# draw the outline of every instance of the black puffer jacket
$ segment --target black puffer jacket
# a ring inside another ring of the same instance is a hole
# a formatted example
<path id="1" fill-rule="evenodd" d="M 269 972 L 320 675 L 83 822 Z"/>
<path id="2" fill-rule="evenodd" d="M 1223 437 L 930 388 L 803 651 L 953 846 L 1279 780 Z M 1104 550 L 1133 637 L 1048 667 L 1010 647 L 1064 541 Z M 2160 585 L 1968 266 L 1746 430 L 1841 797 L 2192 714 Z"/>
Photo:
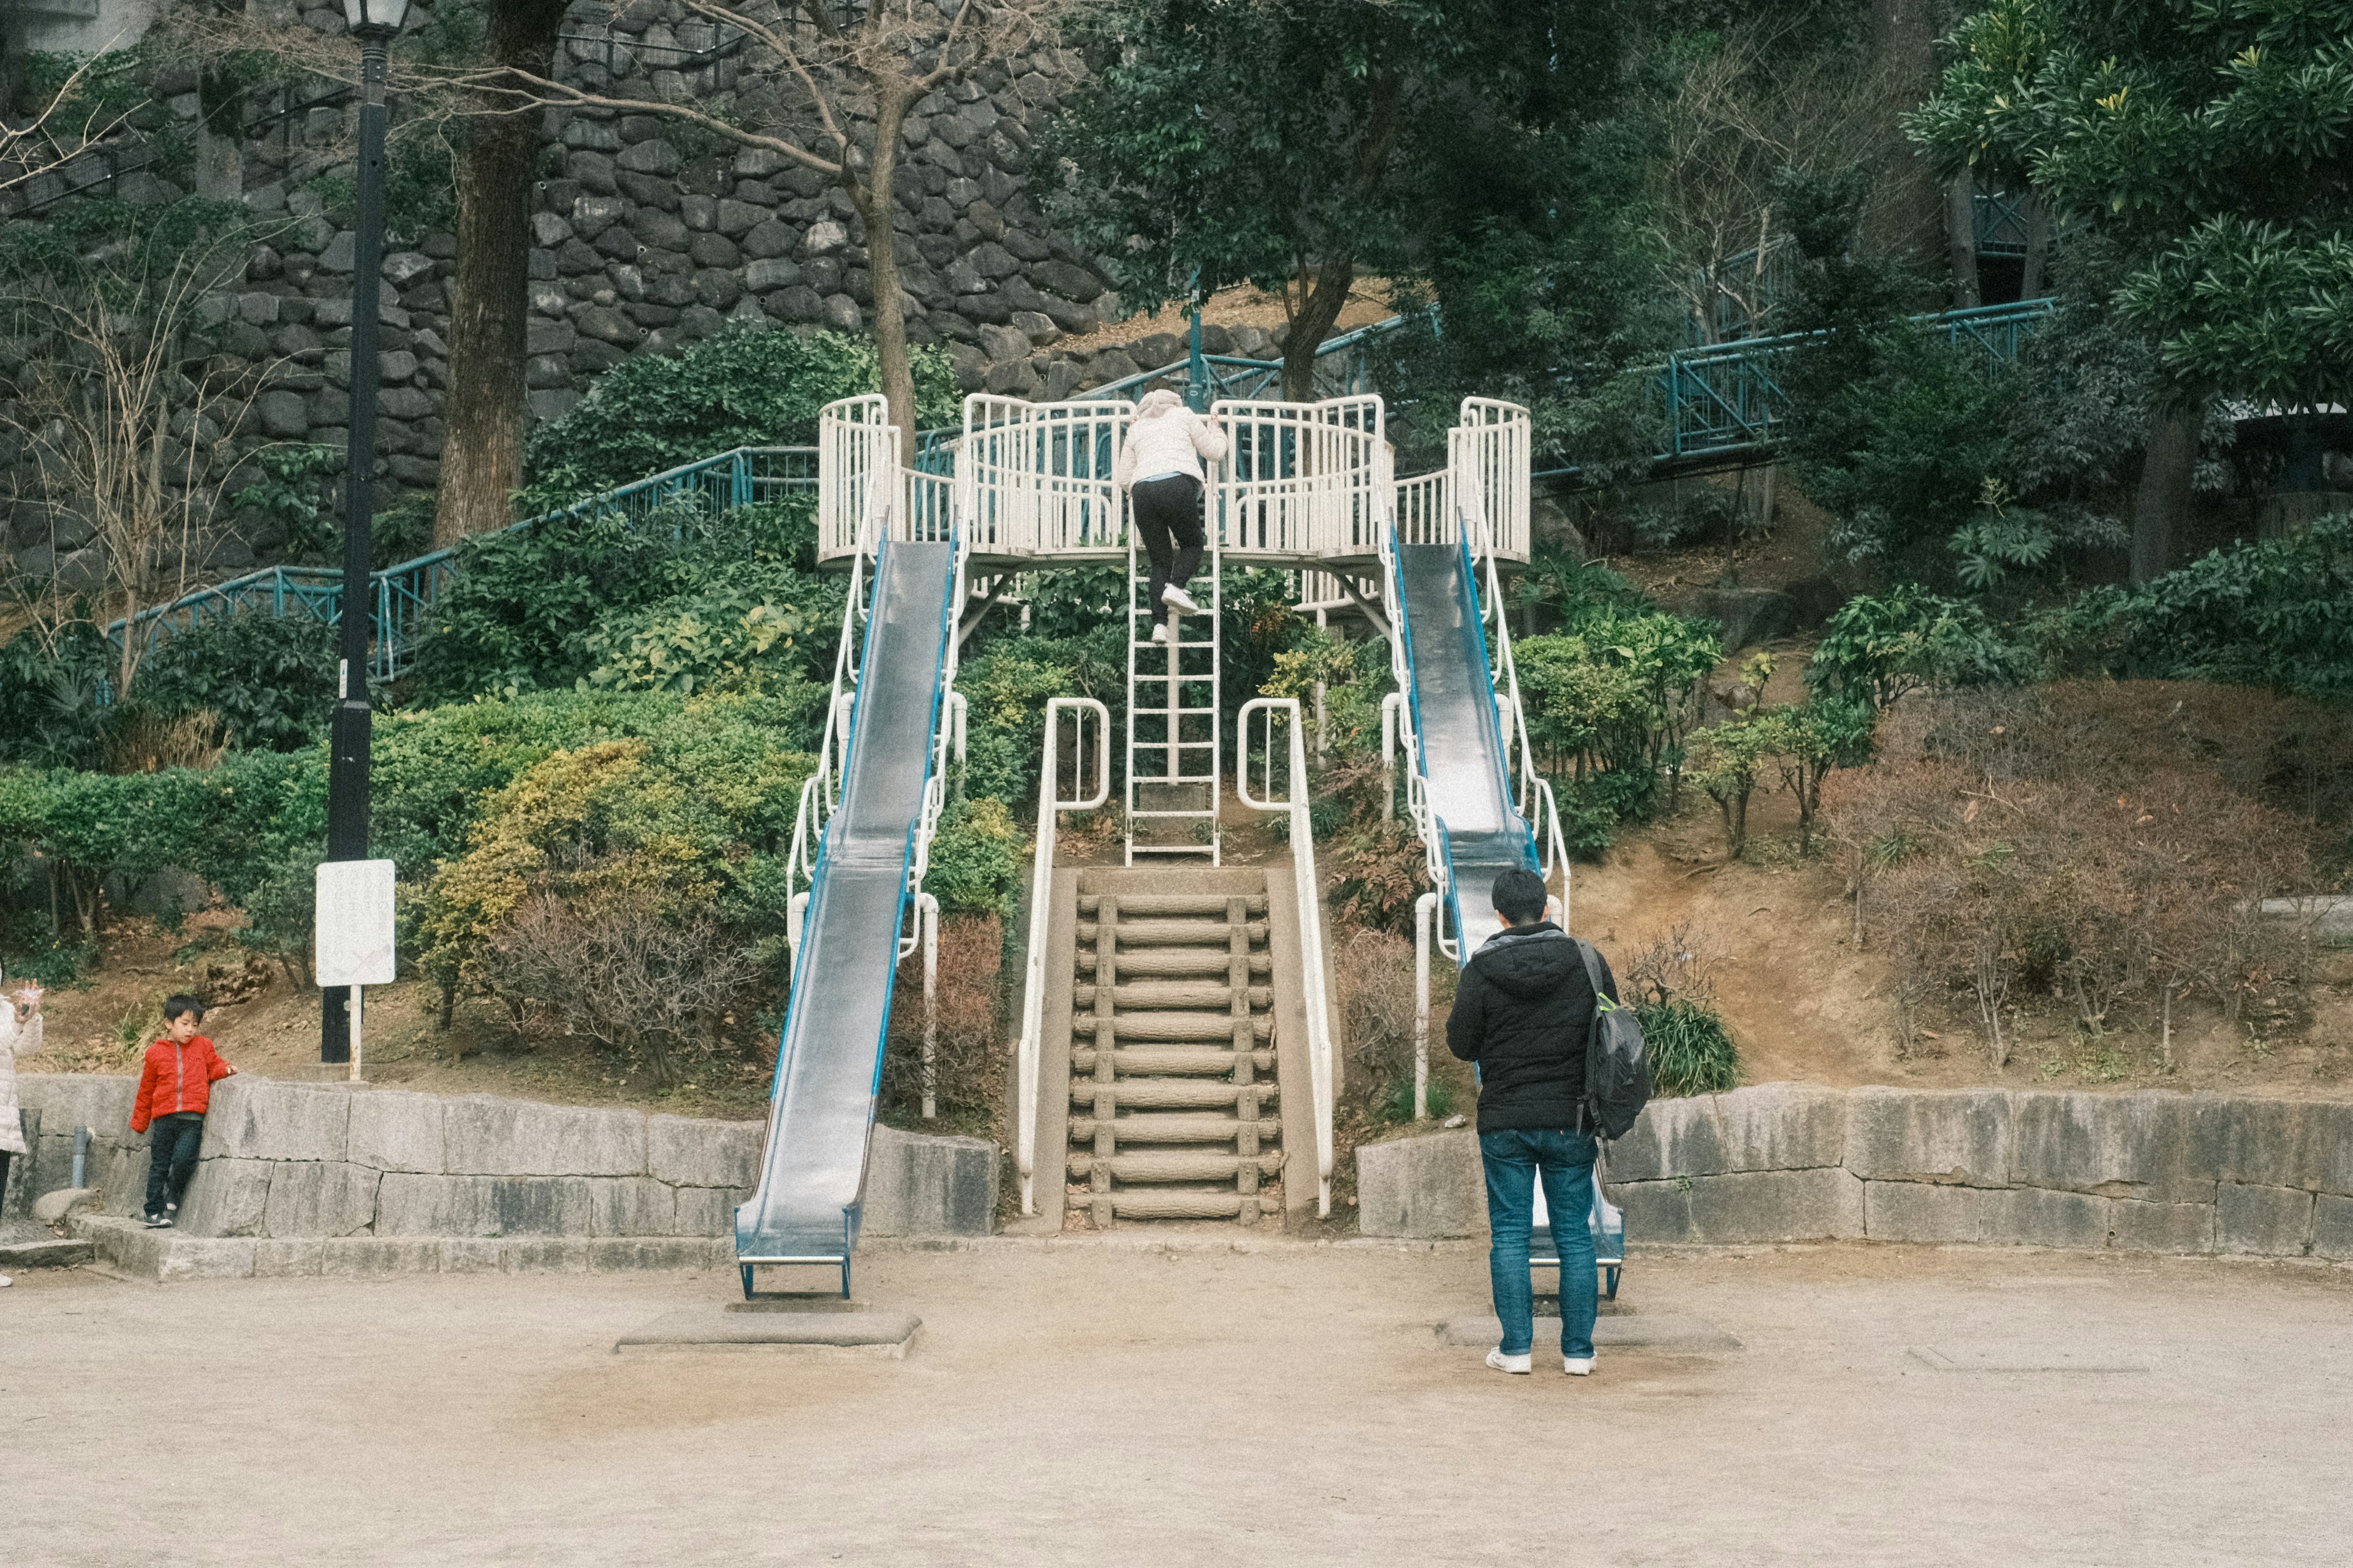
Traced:
<path id="1" fill-rule="evenodd" d="M 1595 1005 L 1593 988 L 1576 945 L 1555 923 L 1547 921 L 1496 933 L 1476 951 L 1462 973 L 1447 1027 L 1448 1047 L 1455 1057 L 1478 1064 L 1481 1073 L 1478 1131 L 1577 1129 L 1585 1085 L 1585 1052 Z M 1607 993 L 1615 1003 L 1619 993 L 1605 961 L 1602 968 Z"/>

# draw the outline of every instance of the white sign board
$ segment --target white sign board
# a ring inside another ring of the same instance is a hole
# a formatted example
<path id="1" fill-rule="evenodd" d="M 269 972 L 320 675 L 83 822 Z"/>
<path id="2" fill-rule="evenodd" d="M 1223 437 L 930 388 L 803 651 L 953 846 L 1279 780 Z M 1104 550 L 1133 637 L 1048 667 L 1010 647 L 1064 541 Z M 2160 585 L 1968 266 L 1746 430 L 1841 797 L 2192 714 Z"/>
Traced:
<path id="1" fill-rule="evenodd" d="M 315 948 L 317 984 L 323 987 L 391 984 L 396 978 L 395 937 L 395 863 L 389 859 L 322 862 L 317 868 Z"/>

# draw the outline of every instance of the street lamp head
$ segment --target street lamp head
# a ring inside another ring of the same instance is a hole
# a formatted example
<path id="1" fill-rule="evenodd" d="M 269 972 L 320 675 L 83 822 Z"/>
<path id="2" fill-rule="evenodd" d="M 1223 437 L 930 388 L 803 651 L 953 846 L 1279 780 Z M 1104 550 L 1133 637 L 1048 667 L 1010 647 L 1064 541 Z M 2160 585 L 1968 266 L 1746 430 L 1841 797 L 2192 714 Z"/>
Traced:
<path id="1" fill-rule="evenodd" d="M 348 26 L 354 35 L 365 38 L 371 36 L 386 38 L 396 36 L 404 26 L 411 0 L 343 0 Z"/>

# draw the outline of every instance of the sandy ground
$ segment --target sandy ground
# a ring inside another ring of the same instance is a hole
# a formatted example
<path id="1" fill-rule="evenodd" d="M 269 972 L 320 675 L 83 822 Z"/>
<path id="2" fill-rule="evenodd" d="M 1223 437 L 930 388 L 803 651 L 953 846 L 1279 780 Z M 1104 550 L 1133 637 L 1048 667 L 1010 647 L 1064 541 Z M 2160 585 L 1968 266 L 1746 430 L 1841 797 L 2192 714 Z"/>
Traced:
<path id="1" fill-rule="evenodd" d="M 82 1271 L 30 1275 L 0 1298 L 7 1560 L 28 1563 L 2313 1563 L 2353 1560 L 2343 1480 L 2353 1469 L 2353 1279 L 2341 1269 L 2025 1253 L 1856 1247 L 1636 1258 L 1624 1291 L 1632 1314 L 1686 1314 L 1733 1334 L 1744 1348 L 1703 1356 L 1608 1352 L 1592 1380 L 1499 1377 L 1432 1329 L 1484 1303 L 1484 1258 L 1475 1247 L 1276 1247 L 1248 1255 L 1148 1249 L 1088 1240 L 869 1256 L 860 1295 L 924 1320 L 902 1363 L 756 1349 L 613 1354 L 615 1337 L 681 1305 L 725 1300 L 725 1277 L 477 1277 L 132 1286 Z M 1939 1370 L 1931 1359 L 1965 1367 L 2098 1363 L 2127 1371 Z"/>

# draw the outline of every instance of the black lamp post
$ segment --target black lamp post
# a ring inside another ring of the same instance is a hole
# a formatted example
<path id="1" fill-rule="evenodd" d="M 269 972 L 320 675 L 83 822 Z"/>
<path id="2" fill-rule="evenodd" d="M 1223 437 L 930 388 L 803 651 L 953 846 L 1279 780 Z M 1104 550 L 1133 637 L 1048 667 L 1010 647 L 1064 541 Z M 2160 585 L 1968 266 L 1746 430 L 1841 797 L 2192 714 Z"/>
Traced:
<path id="1" fill-rule="evenodd" d="M 357 184 L 358 192 L 350 343 L 350 414 L 343 580 L 339 697 L 332 725 L 327 859 L 364 860 L 368 853 L 370 737 L 368 683 L 373 600 L 370 569 L 375 425 L 378 387 L 388 47 L 405 24 L 410 0 L 343 0 L 348 26 L 362 47 Z M 344 991 L 332 987 L 322 994 L 322 1062 L 344 1064 L 351 1059 L 351 1029 Z"/>

